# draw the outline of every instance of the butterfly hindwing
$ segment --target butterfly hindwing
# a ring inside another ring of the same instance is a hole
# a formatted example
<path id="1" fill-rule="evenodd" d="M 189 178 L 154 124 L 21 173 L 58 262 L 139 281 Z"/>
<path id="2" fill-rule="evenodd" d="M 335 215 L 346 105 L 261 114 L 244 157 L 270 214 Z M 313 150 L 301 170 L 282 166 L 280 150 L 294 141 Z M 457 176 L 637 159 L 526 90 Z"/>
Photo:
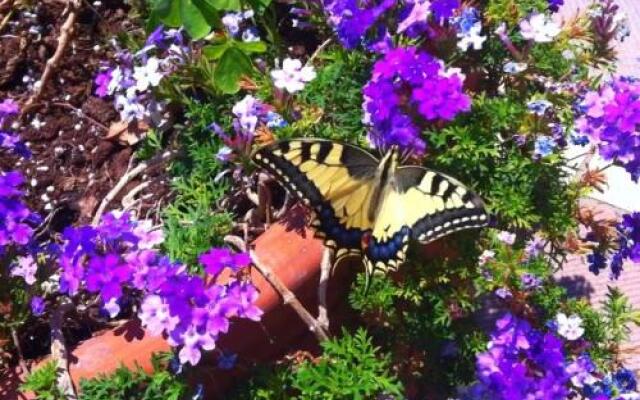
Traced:
<path id="1" fill-rule="evenodd" d="M 374 179 L 378 161 L 374 156 L 357 147 L 325 140 L 313 139 L 280 141 L 260 149 L 252 156 L 255 162 L 269 171 L 292 193 L 302 200 L 315 211 L 315 220 L 311 223 L 317 230 L 317 235 L 324 238 L 327 243 L 336 247 L 359 250 L 363 233 L 373 228 L 373 222 L 368 219 L 370 199 L 374 191 Z"/>
<path id="2" fill-rule="evenodd" d="M 397 169 L 394 183 L 385 194 L 365 254 L 365 263 L 369 272 L 394 270 L 405 260 L 409 238 L 426 244 L 454 232 L 487 225 L 487 217 L 482 199 L 455 179 L 441 173 L 417 166 L 402 166 Z"/>

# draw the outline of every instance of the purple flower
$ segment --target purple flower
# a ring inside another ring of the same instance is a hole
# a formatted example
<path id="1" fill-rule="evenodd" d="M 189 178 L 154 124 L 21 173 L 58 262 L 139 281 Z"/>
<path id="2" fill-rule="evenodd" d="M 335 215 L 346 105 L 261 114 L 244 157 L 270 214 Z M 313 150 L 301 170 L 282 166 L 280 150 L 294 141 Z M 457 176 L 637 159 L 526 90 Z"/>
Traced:
<path id="1" fill-rule="evenodd" d="M 223 248 L 212 248 L 207 252 L 199 256 L 200 263 L 205 266 L 205 271 L 213 276 L 217 276 L 225 268 L 229 268 L 235 272 L 247 266 L 252 262 L 248 253 L 243 253 L 233 254 L 230 250 Z"/>
<path id="2" fill-rule="evenodd" d="M 549 5 L 548 6 L 549 10 L 553 12 L 557 12 L 562 5 L 564 4 L 564 0 L 548 0 Z"/>
<path id="3" fill-rule="evenodd" d="M 497 290 L 496 288 L 495 295 L 498 297 L 504 300 L 505 300 L 514 296 L 513 295 L 511 291 L 509 289 L 505 288 L 498 288 Z"/>
<path id="4" fill-rule="evenodd" d="M 140 307 L 140 311 L 138 315 L 144 327 L 153 335 L 159 335 L 166 331 L 172 331 L 177 325 L 180 319 L 176 316 L 172 316 L 170 312 L 169 306 L 159 295 L 148 295 L 143 301 Z"/>
<path id="5" fill-rule="evenodd" d="M 87 270 L 86 283 L 87 290 L 94 292 L 99 292 L 102 299 L 106 302 L 111 300 L 120 298 L 122 294 L 122 287 L 123 283 L 127 282 L 131 276 L 132 272 L 127 264 L 123 263 L 119 255 L 111 253 L 104 256 L 95 256 L 89 261 Z"/>
<path id="6" fill-rule="evenodd" d="M 110 94 L 109 86 L 112 80 L 112 71 L 113 70 L 109 69 L 100 73 L 96 76 L 95 81 L 96 88 L 95 92 L 98 97 L 105 97 Z"/>
<path id="7" fill-rule="evenodd" d="M 528 322 L 519 319 L 510 314 L 507 314 L 497 321 L 495 330 L 492 334 L 487 351 L 477 355 L 476 364 L 476 375 L 478 382 L 467 389 L 467 398 L 482 399 L 510 400 L 531 398 L 553 400 L 567 397 L 571 378 L 584 370 L 571 362 L 564 353 L 562 341 L 554 335 L 536 330 Z"/>
<path id="8" fill-rule="evenodd" d="M 328 15 L 329 22 L 334 28 L 341 42 L 345 48 L 350 49 L 356 48 L 365 40 L 368 33 L 377 30 L 373 27 L 378 25 L 380 19 L 397 3 L 393 0 L 374 0 L 363 2 L 356 0 L 324 0 L 325 11 Z"/>
<path id="9" fill-rule="evenodd" d="M 145 46 L 162 46 L 165 38 L 164 30 L 164 26 L 163 25 L 159 25 L 147 38 L 145 44 Z"/>
<path id="10" fill-rule="evenodd" d="M 578 134 L 589 137 L 592 142 L 598 146 L 599 153 L 605 160 L 617 162 L 623 166 L 636 182 L 640 176 L 640 136 L 638 127 L 640 123 L 640 84 L 634 79 L 621 77 L 603 85 L 596 91 L 588 91 L 576 106 L 578 114 L 575 124 Z"/>
<path id="11" fill-rule="evenodd" d="M 421 127 L 426 121 L 451 120 L 459 113 L 470 109 L 471 100 L 462 90 L 463 77 L 456 71 L 444 69 L 442 62 L 419 50 L 414 47 L 392 49 L 374 65 L 371 79 L 363 89 L 364 100 L 363 104 L 364 114 L 363 121 L 371 127 L 368 137 L 373 145 L 383 150 L 395 144 L 403 151 L 412 152 L 419 155 L 425 152 L 425 141 L 420 137 Z"/>
<path id="12" fill-rule="evenodd" d="M 524 250 L 526 259 L 534 258 L 544 251 L 545 243 L 542 238 L 538 236 L 535 236 L 527 242 Z"/>
<path id="13" fill-rule="evenodd" d="M 18 257 L 17 260 L 18 260 L 17 265 L 14 266 L 11 271 L 11 276 L 19 276 L 23 278 L 28 285 L 33 285 L 36 281 L 36 274 L 38 266 L 32 255 L 29 255 L 25 257 Z"/>
<path id="14" fill-rule="evenodd" d="M 229 370 L 234 368 L 236 364 L 238 356 L 237 354 L 233 353 L 227 353 L 223 352 L 223 353 L 219 355 L 217 364 L 218 368 L 225 370 Z"/>
<path id="15" fill-rule="evenodd" d="M 34 316 L 40 316 L 44 314 L 45 310 L 45 302 L 43 298 L 39 296 L 33 296 L 30 303 L 31 310 Z"/>
<path id="16" fill-rule="evenodd" d="M 435 16 L 436 20 L 441 21 L 447 20 L 453 16 L 455 10 L 460 7 L 460 0 L 433 0 L 431 3 L 431 10 Z"/>
<path id="17" fill-rule="evenodd" d="M 523 273 L 521 276 L 521 282 L 523 287 L 527 290 L 531 290 L 536 289 L 540 287 L 542 283 L 542 280 L 538 277 L 530 273 Z"/>

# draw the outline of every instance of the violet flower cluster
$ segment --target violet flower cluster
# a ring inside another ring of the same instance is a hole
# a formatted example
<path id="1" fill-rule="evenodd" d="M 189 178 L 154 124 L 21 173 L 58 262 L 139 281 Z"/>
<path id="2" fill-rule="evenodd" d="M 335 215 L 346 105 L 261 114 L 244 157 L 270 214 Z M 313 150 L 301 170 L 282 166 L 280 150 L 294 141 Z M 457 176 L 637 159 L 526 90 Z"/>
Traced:
<path id="1" fill-rule="evenodd" d="M 622 221 L 616 226 L 618 236 L 616 246 L 612 251 L 606 252 L 597 249 L 587 256 L 590 271 L 597 275 L 603 269 L 610 268 L 610 274 L 612 279 L 618 279 L 623 269 L 623 265 L 626 260 L 640 265 L 640 211 L 622 215 Z M 592 234 L 587 234 L 586 240 L 591 238 Z"/>
<path id="2" fill-rule="evenodd" d="M 216 283 L 215 279 L 223 269 L 230 268 L 232 272 L 237 272 L 251 262 L 247 254 L 233 254 L 225 249 L 213 249 L 201 256 L 200 260 L 211 279 L 189 273 L 186 266 L 173 262 L 153 248 L 162 242 L 163 236 L 160 230 L 154 229 L 147 223 L 136 221 L 127 213 L 108 213 L 98 226 L 69 227 L 63 233 L 64 243 L 59 257 L 60 271 L 59 284 L 61 293 L 73 296 L 83 291 L 97 295 L 106 311 L 113 317 L 119 314 L 122 304 L 131 299 L 134 293 L 142 293 L 142 300 L 138 315 L 142 323 L 151 334 L 164 334 L 171 346 L 180 347 L 179 358 L 182 363 L 198 364 L 203 350 L 213 350 L 220 334 L 227 332 L 232 317 L 259 320 L 262 312 L 254 303 L 258 296 L 257 290 L 251 283 L 231 278 L 226 284 Z"/>
<path id="3" fill-rule="evenodd" d="M 497 321 L 495 329 L 492 333 L 487 352 L 477 354 L 476 369 L 476 376 L 479 381 L 467 389 L 461 398 L 468 399 L 514 400 L 519 399 L 546 399 L 551 400 L 567 398 L 571 390 L 572 378 L 588 372 L 591 364 L 587 354 L 580 359 L 573 361 L 565 353 L 562 340 L 554 334 L 549 332 L 545 333 L 532 327 L 530 323 L 511 314 L 506 314 Z"/>
<path id="4" fill-rule="evenodd" d="M 153 89 L 159 85 L 163 78 L 175 71 L 190 56 L 190 51 L 180 30 L 172 29 L 166 30 L 160 25 L 147 39 L 145 45 L 141 50 L 133 54 L 125 50 L 119 51 L 116 56 L 116 66 L 104 68 L 95 78 L 96 88 L 95 92 L 97 96 L 102 97 L 112 96 L 114 100 L 114 106 L 119 111 L 121 119 L 128 122 L 137 121 L 143 121 L 152 126 L 161 127 L 166 123 L 165 110 L 165 104 L 157 100 L 153 93 Z"/>
<path id="5" fill-rule="evenodd" d="M 340 41 L 345 48 L 352 49 L 362 45 L 373 51 L 380 52 L 385 52 L 392 47 L 391 33 L 403 34 L 411 38 L 416 38 L 426 33 L 431 33 L 435 31 L 430 29 L 430 24 L 441 25 L 452 22 L 461 5 L 460 0 L 406 0 L 402 1 L 386 0 L 369 0 L 365 1 L 351 0 L 325 0 L 324 7 L 330 24 L 334 29 Z M 464 24 L 464 26 L 469 28 L 475 24 Z"/>
<path id="6" fill-rule="evenodd" d="M 34 232 L 33 227 L 40 222 L 40 217 L 29 209 L 22 199 L 24 193 L 20 188 L 24 181 L 23 175 L 16 171 L 0 171 L 0 257 L 6 253 L 9 246 L 26 246 L 31 243 Z M 4 153 L 25 156 L 30 156 L 28 149 L 20 141 L 17 135 L 1 130 L 3 126 L 7 125 L 10 119 L 19 113 L 19 106 L 11 100 L 4 100 L 0 105 L 0 156 Z"/>
<path id="7" fill-rule="evenodd" d="M 19 138 L 17 134 L 12 133 L 6 128 L 11 120 L 20 112 L 19 107 L 17 103 L 11 99 L 5 99 L 0 105 L 0 151 L 5 150 L 28 159 L 31 155 L 29 150 Z"/>
<path id="8" fill-rule="evenodd" d="M 419 155 L 425 152 L 426 145 L 420 134 L 426 123 L 440 120 L 451 121 L 457 114 L 471 109 L 471 99 L 463 91 L 464 76 L 459 70 L 446 68 L 441 61 L 413 47 L 392 49 L 374 65 L 371 79 L 363 89 L 364 99 L 363 107 L 365 116 L 362 121 L 371 126 L 369 140 L 376 147 L 383 149 L 396 144 L 401 150 L 412 152 Z"/>
<path id="9" fill-rule="evenodd" d="M 579 115 L 575 122 L 578 133 L 589 137 L 593 143 L 597 145 L 599 153 L 605 160 L 616 162 L 623 166 L 636 183 L 640 177 L 640 82 L 629 78 L 617 78 L 604 84 L 597 90 L 587 92 L 583 97 L 577 107 Z"/>

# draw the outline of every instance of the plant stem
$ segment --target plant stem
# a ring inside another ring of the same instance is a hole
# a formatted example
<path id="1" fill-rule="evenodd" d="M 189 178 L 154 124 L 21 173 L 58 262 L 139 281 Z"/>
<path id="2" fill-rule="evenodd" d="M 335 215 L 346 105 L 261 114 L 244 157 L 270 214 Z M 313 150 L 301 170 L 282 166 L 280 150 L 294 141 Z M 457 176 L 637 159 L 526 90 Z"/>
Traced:
<path id="1" fill-rule="evenodd" d="M 319 321 L 313 317 L 297 298 L 293 292 L 291 292 L 270 267 L 260 262 L 253 250 L 250 251 L 250 256 L 255 267 L 281 296 L 284 303 L 290 305 L 299 316 L 307 325 L 310 331 L 315 335 L 319 342 L 321 342 L 329 339 L 329 336 Z"/>
<path id="2" fill-rule="evenodd" d="M 59 389 L 68 400 L 76 400 L 77 396 L 68 367 L 69 363 L 68 351 L 62 329 L 65 314 L 69 311 L 73 309 L 73 303 L 68 300 L 62 302 L 53 312 L 50 320 L 51 336 L 51 357 L 57 364 L 57 384 Z"/>
<path id="3" fill-rule="evenodd" d="M 17 332 L 15 328 L 16 327 L 11 327 L 10 331 L 13 343 L 17 353 L 19 359 L 19 363 L 23 373 L 28 373 L 29 369 L 25 361 L 21 346 Z"/>
<path id="4" fill-rule="evenodd" d="M 318 290 L 318 322 L 322 325 L 325 330 L 329 331 L 329 322 L 327 304 L 327 295 L 328 283 L 333 263 L 334 250 L 330 247 L 325 246 L 322 257 L 321 266 L 321 271 Z"/>

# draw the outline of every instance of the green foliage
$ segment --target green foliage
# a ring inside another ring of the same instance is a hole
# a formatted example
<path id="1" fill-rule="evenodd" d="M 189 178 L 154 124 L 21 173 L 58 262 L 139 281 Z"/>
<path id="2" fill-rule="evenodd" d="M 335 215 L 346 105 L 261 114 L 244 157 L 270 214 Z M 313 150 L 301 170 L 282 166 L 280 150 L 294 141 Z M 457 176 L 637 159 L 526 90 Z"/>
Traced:
<path id="1" fill-rule="evenodd" d="M 248 382 L 244 382 L 237 386 L 233 392 L 229 394 L 229 399 L 236 400 L 289 400 L 294 398 L 291 387 L 291 380 L 293 373 L 289 366 L 282 365 L 274 366 L 262 366 L 254 369 Z"/>
<path id="2" fill-rule="evenodd" d="M 205 37 L 211 30 L 211 26 L 220 26 L 220 11 L 225 10 L 236 10 L 240 8 L 240 0 L 150 0 L 151 6 L 151 10 L 149 20 L 149 26 L 154 27 L 162 23 L 170 27 L 179 27 L 183 26 L 189 35 L 194 39 L 199 39 Z"/>
<path id="3" fill-rule="evenodd" d="M 380 394 L 402 395 L 402 386 L 396 377 L 391 371 L 391 363 L 389 355 L 380 354 L 379 348 L 375 347 L 364 329 L 360 329 L 352 335 L 344 330 L 342 338 L 329 340 L 322 343 L 323 357 L 317 362 L 305 362 L 298 367 L 293 378 L 293 386 L 300 391 L 299 399 L 323 399 L 327 400 L 350 399 L 368 399 Z"/>
<path id="4" fill-rule="evenodd" d="M 530 54 L 534 68 L 544 75 L 556 78 L 560 78 L 569 73 L 572 68 L 572 63 L 563 56 L 561 48 L 554 44 L 539 44 L 532 47 Z"/>
<path id="5" fill-rule="evenodd" d="M 326 61 L 326 65 L 318 69 L 318 74 L 296 98 L 302 105 L 303 118 L 281 131 L 283 137 L 293 137 L 298 136 L 317 137 L 338 140 L 363 145 L 366 131 L 361 121 L 362 117 L 362 88 L 370 77 L 371 60 L 361 53 L 353 52 L 347 52 L 339 50 L 328 51 L 321 58 Z"/>
<path id="6" fill-rule="evenodd" d="M 498 216 L 502 223 L 513 228 L 542 229 L 554 236 L 563 234 L 575 225 L 572 212 L 578 193 L 564 177 L 566 176 L 560 159 L 551 157 L 536 161 L 532 159 L 533 142 L 523 149 L 514 143 L 513 134 L 518 133 L 525 135 L 542 128 L 541 122 L 530 118 L 523 101 L 514 94 L 495 98 L 479 96 L 474 99 L 472 113 L 465 114 L 443 129 L 426 132 L 435 154 L 430 163 L 433 167 L 447 172 L 472 185 L 487 201 L 488 209 Z M 502 143 L 496 136 L 502 137 Z"/>
<path id="7" fill-rule="evenodd" d="M 221 166 L 215 157 L 221 145 L 208 128 L 213 121 L 222 121 L 223 112 L 231 108 L 228 103 L 221 102 L 216 105 L 191 101 L 185 105 L 188 125 L 180 128 L 181 134 L 179 139 L 184 151 L 184 157 L 175 163 L 171 169 L 174 177 L 172 181 L 175 197 L 172 202 L 164 211 L 164 218 L 166 238 L 164 246 L 171 257 L 191 265 L 197 264 L 197 256 L 212 246 L 221 244 L 224 236 L 231 228 L 232 217 L 229 213 L 216 209 L 216 205 L 224 195 L 227 188 L 225 181 L 216 181 L 215 176 L 221 172 Z"/>
<path id="8" fill-rule="evenodd" d="M 55 361 L 50 361 L 34 371 L 26 378 L 25 383 L 19 388 L 23 391 L 30 391 L 36 394 L 37 398 L 41 400 L 63 400 L 65 397 L 57 387 L 57 365 Z"/>
<path id="9" fill-rule="evenodd" d="M 154 358 L 154 371 L 151 375 L 139 368 L 131 370 L 123 366 L 119 368 L 110 375 L 104 375 L 88 380 L 81 380 L 79 400 L 179 400 L 187 394 L 187 386 L 178 380 L 175 375 L 161 368 L 158 358 Z"/>
<path id="10" fill-rule="evenodd" d="M 532 12 L 542 12 L 546 10 L 548 6 L 548 0 L 488 0 L 485 12 L 487 20 L 493 23 L 506 22 L 512 26 L 517 23 Z"/>

